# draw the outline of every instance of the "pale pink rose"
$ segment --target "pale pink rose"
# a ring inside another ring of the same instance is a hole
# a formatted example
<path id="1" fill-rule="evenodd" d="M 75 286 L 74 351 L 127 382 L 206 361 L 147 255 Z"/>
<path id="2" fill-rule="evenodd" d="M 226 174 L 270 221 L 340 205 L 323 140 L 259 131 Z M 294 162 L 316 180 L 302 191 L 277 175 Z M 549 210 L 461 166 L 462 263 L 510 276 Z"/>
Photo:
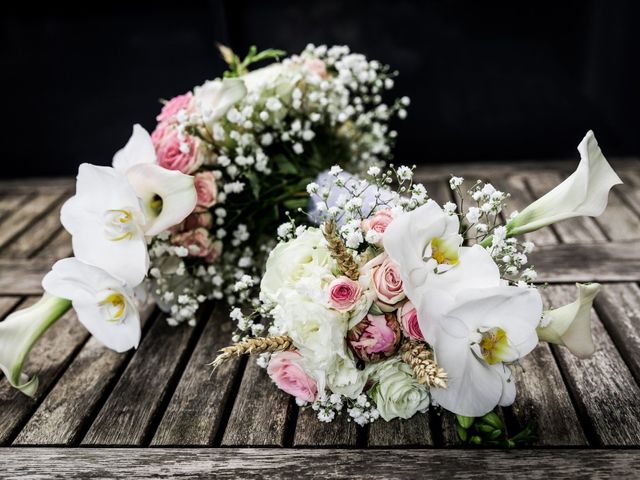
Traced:
<path id="1" fill-rule="evenodd" d="M 395 315 L 392 313 L 388 313 L 381 315 L 375 315 L 369 314 L 358 324 L 349 331 L 348 336 L 348 343 L 355 355 L 362 360 L 371 362 L 375 362 L 391 356 L 396 353 L 399 347 L 401 336 L 401 330 Z"/>
<path id="2" fill-rule="evenodd" d="M 373 217 L 366 219 L 362 221 L 362 230 L 366 233 L 372 230 L 379 234 L 379 240 L 375 243 L 378 245 L 382 245 L 382 237 L 388 226 L 393 220 L 393 217 L 390 209 L 384 209 L 375 213 Z"/>
<path id="3" fill-rule="evenodd" d="M 168 129 L 168 125 L 165 123 L 159 123 L 151 134 L 151 140 L 157 152 L 160 144 L 164 138 Z"/>
<path id="4" fill-rule="evenodd" d="M 161 123 L 163 122 L 172 120 L 177 114 L 180 110 L 189 108 L 191 100 L 193 96 L 191 92 L 181 95 L 175 97 L 168 101 L 162 108 L 161 112 L 156 118 L 157 121 Z"/>
<path id="5" fill-rule="evenodd" d="M 212 171 L 203 171 L 195 174 L 194 181 L 197 194 L 197 205 L 207 208 L 209 208 L 216 204 L 217 196 L 217 189 L 216 180 Z"/>
<path id="6" fill-rule="evenodd" d="M 210 230 L 213 226 L 213 215 L 207 210 L 198 209 L 192 213 L 181 223 L 171 229 L 172 232 L 184 232 L 196 229 L 200 227 Z"/>
<path id="7" fill-rule="evenodd" d="M 317 391 L 317 385 L 315 380 L 307 374 L 299 364 L 299 360 L 302 358 L 300 354 L 294 351 L 285 351 L 272 354 L 267 370 L 267 372 L 278 388 L 299 399 L 306 402 L 312 402 L 316 399 Z"/>
<path id="8" fill-rule="evenodd" d="M 361 296 L 362 290 L 360 284 L 344 276 L 341 276 L 332 281 L 329 286 L 329 298 L 330 306 L 341 312 L 345 312 L 351 309 Z"/>
<path id="9" fill-rule="evenodd" d="M 399 308 L 398 313 L 402 329 L 405 335 L 414 340 L 425 341 L 419 325 L 417 314 L 417 312 L 413 304 L 409 301 L 407 301 Z"/>
<path id="10" fill-rule="evenodd" d="M 185 247 L 188 251 L 188 256 L 203 258 L 208 262 L 212 263 L 220 256 L 222 246 L 221 242 L 213 240 L 208 230 L 200 227 L 189 231 L 173 234 L 170 241 L 173 245 Z"/>
<path id="11" fill-rule="evenodd" d="M 199 141 L 190 135 L 185 135 L 181 141 L 178 130 L 174 128 L 165 128 L 164 135 L 159 141 L 156 147 L 156 151 L 159 165 L 170 170 L 177 170 L 187 174 L 194 172 L 200 165 L 203 159 L 199 151 Z"/>
<path id="12" fill-rule="evenodd" d="M 320 59 L 315 58 L 313 59 L 307 59 L 304 63 L 304 67 L 309 71 L 316 74 L 322 78 L 326 78 L 328 75 L 325 62 Z"/>
<path id="13" fill-rule="evenodd" d="M 407 298 L 403 289 L 403 283 L 399 273 L 397 265 L 385 254 L 381 254 L 373 260 L 378 262 L 381 256 L 383 260 L 377 265 L 374 264 L 371 270 L 373 287 L 377 295 L 381 308 L 392 308 L 399 302 Z"/>

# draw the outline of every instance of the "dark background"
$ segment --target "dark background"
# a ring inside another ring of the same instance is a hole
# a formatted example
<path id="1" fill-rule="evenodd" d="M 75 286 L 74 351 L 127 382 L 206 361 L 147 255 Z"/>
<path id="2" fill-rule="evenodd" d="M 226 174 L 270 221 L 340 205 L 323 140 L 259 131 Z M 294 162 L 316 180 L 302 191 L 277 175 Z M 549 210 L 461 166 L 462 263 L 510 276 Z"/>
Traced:
<path id="1" fill-rule="evenodd" d="M 540 159 L 575 156 L 575 147 L 587 130 L 593 128 L 606 155 L 637 155 L 640 151 L 639 2 L 619 0 L 510 2 L 472 1 L 265 1 L 175 1 L 167 2 L 88 2 L 83 6 L 38 5 L 30 3 L 2 7 L 0 48 L 2 103 L 3 176 L 74 174 L 80 162 L 109 164 L 113 153 L 125 143 L 135 122 L 152 130 L 161 98 L 169 98 L 222 73 L 224 66 L 214 46 L 217 40 L 243 54 L 253 42 L 261 48 L 276 47 L 294 54 L 309 42 L 348 45 L 401 71 L 394 91 L 412 98 L 408 119 L 399 123 L 398 160 L 407 163 Z"/>

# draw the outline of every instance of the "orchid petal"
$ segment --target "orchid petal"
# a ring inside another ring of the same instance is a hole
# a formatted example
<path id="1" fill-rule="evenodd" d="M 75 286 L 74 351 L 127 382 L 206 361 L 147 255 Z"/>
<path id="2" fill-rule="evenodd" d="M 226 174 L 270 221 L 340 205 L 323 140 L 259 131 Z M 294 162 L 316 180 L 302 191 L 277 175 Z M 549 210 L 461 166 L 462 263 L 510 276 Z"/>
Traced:
<path id="1" fill-rule="evenodd" d="M 12 313 L 4 321 L 0 322 L 0 370 L 4 373 L 12 387 L 16 388 L 26 395 L 32 397 L 36 394 L 38 386 L 38 380 L 35 376 L 30 379 L 22 370 L 28 356 L 33 346 L 46 330 L 66 312 L 71 307 L 71 303 L 65 299 L 55 297 L 45 293 L 37 303 L 27 308 Z"/>
<path id="2" fill-rule="evenodd" d="M 133 125 L 133 133 L 125 146 L 114 155 L 112 165 L 114 169 L 123 174 L 134 165 L 147 163 L 156 164 L 156 154 L 154 146 L 149 133 L 139 124 Z"/>
<path id="3" fill-rule="evenodd" d="M 140 199 L 142 204 L 147 222 L 145 226 L 145 234 L 150 236 L 155 235 L 183 221 L 194 209 L 197 203 L 197 194 L 194 183 L 194 177 L 182 173 L 178 171 L 166 169 L 157 165 L 149 164 L 139 164 L 130 168 L 127 173 L 127 179 Z"/>
<path id="4" fill-rule="evenodd" d="M 508 225 L 509 235 L 518 235 L 537 230 L 543 227 L 562 220 L 578 216 L 599 216 L 606 208 L 610 189 L 615 185 L 623 183 L 620 179 L 601 152 L 593 132 L 589 131 L 578 147 L 581 158 L 580 162 L 575 172 L 559 185 L 521 211 Z"/>
<path id="5" fill-rule="evenodd" d="M 537 328 L 539 340 L 567 347 L 573 354 L 579 357 L 587 357 L 594 353 L 595 347 L 591 333 L 591 311 L 593 302 L 601 287 L 599 283 L 577 284 L 579 290 L 577 301 L 553 310 L 546 311 L 545 315 L 551 320 L 546 326 Z"/>

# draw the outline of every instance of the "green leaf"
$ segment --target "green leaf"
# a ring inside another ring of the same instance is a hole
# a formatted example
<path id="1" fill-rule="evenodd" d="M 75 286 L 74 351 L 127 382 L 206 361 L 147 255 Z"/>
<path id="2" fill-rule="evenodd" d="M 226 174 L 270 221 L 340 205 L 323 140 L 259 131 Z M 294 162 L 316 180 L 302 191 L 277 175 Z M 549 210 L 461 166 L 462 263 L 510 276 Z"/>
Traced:
<path id="1" fill-rule="evenodd" d="M 297 210 L 299 208 L 305 208 L 308 206 L 309 200 L 306 198 L 303 198 L 299 199 L 290 199 L 283 202 L 284 207 L 287 209 L 293 210 Z"/>
<path id="2" fill-rule="evenodd" d="M 383 315 L 384 313 L 376 303 L 372 303 L 372 304 L 369 310 L 369 313 L 376 316 Z"/>
<path id="3" fill-rule="evenodd" d="M 482 417 L 481 416 L 481 421 L 495 428 L 496 429 L 503 429 L 504 426 L 502 421 L 499 416 L 495 413 L 494 412 L 490 412 Z"/>
<path id="4" fill-rule="evenodd" d="M 261 182 L 256 172 L 249 169 L 244 175 L 249 181 L 251 188 L 253 194 L 256 199 L 259 199 L 260 195 L 261 187 Z"/>
<path id="5" fill-rule="evenodd" d="M 275 164 L 277 165 L 278 171 L 282 174 L 286 174 L 295 175 L 298 173 L 298 169 L 292 161 L 284 155 L 278 155 L 273 159 Z"/>
<path id="6" fill-rule="evenodd" d="M 475 420 L 475 418 L 473 417 L 469 417 L 460 415 L 456 415 L 456 419 L 459 425 L 466 429 L 469 429 L 473 424 Z"/>
<path id="7" fill-rule="evenodd" d="M 468 439 L 468 431 L 464 428 L 458 424 L 456 424 L 456 430 L 459 437 L 463 442 L 466 442 Z"/>

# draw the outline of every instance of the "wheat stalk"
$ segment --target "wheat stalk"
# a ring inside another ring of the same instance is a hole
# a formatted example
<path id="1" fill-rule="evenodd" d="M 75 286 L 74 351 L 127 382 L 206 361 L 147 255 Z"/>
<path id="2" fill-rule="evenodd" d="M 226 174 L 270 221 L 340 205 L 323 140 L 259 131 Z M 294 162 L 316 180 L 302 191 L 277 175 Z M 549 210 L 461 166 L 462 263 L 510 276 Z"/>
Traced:
<path id="1" fill-rule="evenodd" d="M 293 342 L 290 336 L 282 335 L 284 336 L 264 337 L 260 337 L 244 340 L 235 344 L 221 349 L 220 353 L 210 365 L 214 370 L 226 361 L 234 357 L 238 357 L 247 354 L 271 353 L 293 349 Z"/>
<path id="2" fill-rule="evenodd" d="M 360 275 L 358 264 L 354 259 L 352 254 L 348 251 L 337 231 L 335 219 L 331 219 L 324 224 L 324 236 L 328 244 L 328 247 L 331 255 L 338 265 L 343 274 L 352 280 L 357 281 Z"/>
<path id="3" fill-rule="evenodd" d="M 448 374 L 441 368 L 437 364 L 433 359 L 432 351 L 424 343 L 407 340 L 401 345 L 401 357 L 412 369 L 420 384 L 426 384 L 431 387 L 446 388 L 448 381 Z"/>

